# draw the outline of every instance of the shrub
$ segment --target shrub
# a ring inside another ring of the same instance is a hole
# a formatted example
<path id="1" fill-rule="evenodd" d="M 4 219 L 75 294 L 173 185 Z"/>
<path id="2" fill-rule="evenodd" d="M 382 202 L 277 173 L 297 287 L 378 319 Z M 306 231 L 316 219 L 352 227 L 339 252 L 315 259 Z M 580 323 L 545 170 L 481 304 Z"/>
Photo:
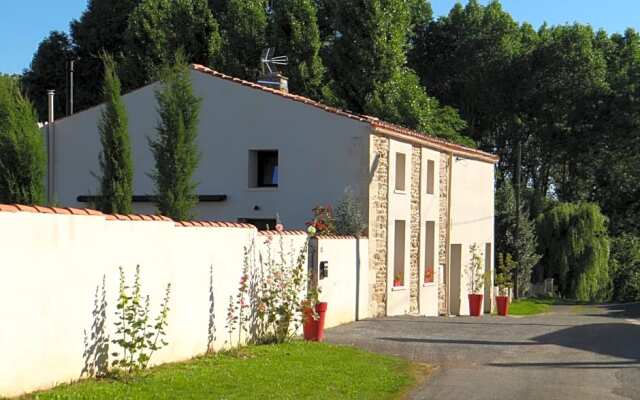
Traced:
<path id="1" fill-rule="evenodd" d="M 146 369 L 153 353 L 168 344 L 165 340 L 171 286 L 169 283 L 165 291 L 165 296 L 161 304 L 159 313 L 155 318 L 151 318 L 150 303 L 150 297 L 142 295 L 141 290 L 140 267 L 137 265 L 133 285 L 127 286 L 124 271 L 120 267 L 120 282 L 115 324 L 116 328 L 115 337 L 111 342 L 119 346 L 121 351 L 112 352 L 112 356 L 116 358 L 111 364 L 115 369 L 129 373 Z"/>
<path id="2" fill-rule="evenodd" d="M 315 228 L 315 233 L 319 235 L 329 235 L 336 234 L 335 217 L 334 219 L 333 210 L 331 205 L 321 206 L 319 205 L 312 209 L 313 215 L 312 221 L 306 222 L 306 226 Z"/>
<path id="3" fill-rule="evenodd" d="M 352 190 L 347 190 L 342 200 L 335 206 L 335 230 L 338 235 L 343 235 L 360 236 L 366 227 L 360 204 Z"/>

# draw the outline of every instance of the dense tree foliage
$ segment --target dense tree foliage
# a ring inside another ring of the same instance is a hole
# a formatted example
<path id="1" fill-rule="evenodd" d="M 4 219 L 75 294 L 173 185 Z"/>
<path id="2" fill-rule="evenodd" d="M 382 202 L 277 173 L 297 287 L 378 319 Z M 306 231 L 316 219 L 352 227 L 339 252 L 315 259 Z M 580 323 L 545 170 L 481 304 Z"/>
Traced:
<path id="1" fill-rule="evenodd" d="M 71 35 L 75 48 L 75 58 L 77 59 L 75 67 L 75 85 L 74 108 L 80 110 L 90 107 L 102 101 L 102 73 L 103 64 L 100 56 L 104 51 L 113 55 L 117 62 L 122 62 L 126 28 L 127 28 L 129 16 L 135 7 L 139 4 L 141 0 L 89 0 L 86 9 L 78 20 L 73 20 L 70 25 Z"/>
<path id="2" fill-rule="evenodd" d="M 121 84 L 117 74 L 116 64 L 111 56 L 105 53 L 103 57 L 104 66 L 103 89 L 104 108 L 101 113 L 98 128 L 100 135 L 101 149 L 99 158 L 100 172 L 100 192 L 96 203 L 99 210 L 111 214 L 130 214 L 132 210 L 133 180 L 133 165 L 131 145 L 129 137 L 127 115 L 124 103 L 121 97 Z"/>
<path id="3" fill-rule="evenodd" d="M 640 237 L 625 234 L 613 239 L 611 243 L 610 271 L 613 287 L 613 292 L 612 299 L 616 301 L 627 302 L 640 301 Z"/>
<path id="4" fill-rule="evenodd" d="M 220 28 L 222 39 L 222 46 L 219 63 L 222 70 L 226 73 L 239 78 L 254 80 L 260 75 L 260 56 L 265 47 L 267 47 L 266 36 L 268 23 L 267 6 L 267 0 L 212 0 L 213 8 L 220 23 Z"/>
<path id="5" fill-rule="evenodd" d="M 586 203 L 575 204 L 571 203 L 559 203 L 539 216 L 537 220 L 537 226 L 540 251 L 544 268 L 544 276 L 557 279 L 560 292 L 563 296 L 583 301 L 601 301 L 606 300 L 610 297 L 611 285 L 609 275 L 609 239 L 607 234 L 606 217 L 602 215 L 598 206 L 594 204 Z"/>
<path id="6" fill-rule="evenodd" d="M 465 124 L 453 110 L 441 107 L 438 100 L 428 97 L 424 87 L 420 83 L 414 71 L 407 67 L 407 48 L 412 25 L 412 15 L 408 2 L 401 0 L 345 0 L 334 4 L 333 29 L 337 32 L 332 39 L 332 48 L 328 55 L 328 63 L 332 78 L 336 83 L 335 88 L 336 94 L 350 110 L 376 116 L 455 141 L 464 141 L 456 132 Z"/>
<path id="7" fill-rule="evenodd" d="M 54 89 L 57 95 L 57 100 L 55 104 L 55 115 L 60 116 L 65 115 L 66 107 L 66 62 L 74 57 L 71 41 L 64 32 L 53 31 L 40 44 L 34 55 L 29 69 L 24 72 L 22 79 L 22 83 L 25 93 L 32 101 L 36 110 L 39 121 L 47 121 L 48 110 L 47 90 Z"/>
<path id="8" fill-rule="evenodd" d="M 289 88 L 294 93 L 313 98 L 333 101 L 333 96 L 326 82 L 326 71 L 320 55 L 321 44 L 315 3 L 311 0 L 274 0 L 272 3 L 270 24 L 268 30 L 269 46 L 275 47 L 277 53 L 287 55 L 290 63 L 281 70 L 289 79 Z"/>
<path id="9" fill-rule="evenodd" d="M 161 87 L 156 93 L 156 97 L 160 119 L 155 137 L 149 139 L 150 146 L 155 160 L 155 167 L 152 175 L 155 185 L 157 207 L 161 214 L 179 221 L 191 219 L 193 209 L 197 202 L 196 189 L 197 185 L 193 180 L 193 175 L 199 163 L 200 154 L 197 145 L 198 123 L 201 104 L 201 99 L 194 95 L 188 68 L 184 61 L 183 55 L 179 54 L 174 64 L 164 67 L 161 72 Z"/>
<path id="10" fill-rule="evenodd" d="M 0 75 L 0 203 L 10 203 L 43 205 L 45 201 L 45 168 L 46 158 L 43 137 L 37 125 L 37 118 L 33 106 L 21 93 L 18 80 L 13 77 Z"/>
<path id="11" fill-rule="evenodd" d="M 127 69 L 128 82 L 133 86 L 141 86 L 155 79 L 160 68 L 173 60 L 178 50 L 182 50 L 188 61 L 212 66 L 220 50 L 221 42 L 218 25 L 209 8 L 206 0 L 143 0 L 135 9 L 129 19 L 126 37 Z"/>

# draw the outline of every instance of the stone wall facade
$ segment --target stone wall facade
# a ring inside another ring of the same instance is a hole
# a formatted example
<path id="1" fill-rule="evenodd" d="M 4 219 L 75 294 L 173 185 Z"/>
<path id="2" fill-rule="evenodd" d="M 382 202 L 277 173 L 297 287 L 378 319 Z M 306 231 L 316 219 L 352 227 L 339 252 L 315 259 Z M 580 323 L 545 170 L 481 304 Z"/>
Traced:
<path id="1" fill-rule="evenodd" d="M 447 253 L 447 248 L 448 216 L 448 198 L 449 162 L 449 158 L 446 154 L 441 153 L 439 169 L 439 213 L 438 252 L 438 263 L 442 272 L 442 276 L 437 276 L 438 288 L 438 313 L 442 315 L 448 313 L 447 306 L 447 270 L 448 266 Z"/>
<path id="2" fill-rule="evenodd" d="M 386 315 L 387 265 L 387 261 L 389 189 L 389 138 L 371 135 L 370 152 L 372 167 L 369 189 L 369 264 L 371 273 L 370 286 L 370 315 L 374 317 Z"/>
<path id="3" fill-rule="evenodd" d="M 422 151 L 421 147 L 413 146 L 411 158 L 411 180 L 410 193 L 411 197 L 410 242 L 410 313 L 417 313 L 419 310 L 419 289 L 420 281 L 419 277 L 420 253 L 421 204 L 421 165 Z"/>

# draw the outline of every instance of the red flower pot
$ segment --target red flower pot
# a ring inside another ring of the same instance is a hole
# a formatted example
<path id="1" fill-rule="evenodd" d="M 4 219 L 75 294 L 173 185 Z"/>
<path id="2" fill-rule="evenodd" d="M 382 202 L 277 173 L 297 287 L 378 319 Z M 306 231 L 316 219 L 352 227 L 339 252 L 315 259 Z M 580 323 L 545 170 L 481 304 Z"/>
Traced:
<path id="1" fill-rule="evenodd" d="M 509 297 L 507 296 L 496 296 L 496 300 L 498 315 L 502 316 L 506 316 L 508 315 L 509 303 Z"/>
<path id="2" fill-rule="evenodd" d="M 394 279 L 393 286 L 396 287 L 400 287 L 402 284 L 401 280 L 399 279 Z"/>
<path id="3" fill-rule="evenodd" d="M 325 317 L 328 304 L 324 302 L 316 304 L 316 311 L 319 317 L 315 320 L 313 311 L 311 307 L 304 307 L 303 333 L 304 339 L 308 341 L 324 341 L 324 331 Z"/>
<path id="4" fill-rule="evenodd" d="M 322 342 L 324 339 L 324 329 L 326 312 L 329 304 L 325 302 L 321 302 L 316 305 L 316 310 L 319 316 L 317 323 L 317 331 L 316 338 L 317 336 L 317 341 Z"/>
<path id="5" fill-rule="evenodd" d="M 483 296 L 482 294 L 470 294 L 468 295 L 470 314 L 472 316 L 480 316 L 482 306 Z"/>

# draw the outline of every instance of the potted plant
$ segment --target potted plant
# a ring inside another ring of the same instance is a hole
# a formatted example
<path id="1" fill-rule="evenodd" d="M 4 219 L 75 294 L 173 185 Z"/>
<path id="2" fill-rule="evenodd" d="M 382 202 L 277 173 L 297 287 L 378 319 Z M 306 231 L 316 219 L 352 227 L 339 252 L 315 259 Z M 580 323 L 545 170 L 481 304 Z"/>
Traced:
<path id="1" fill-rule="evenodd" d="M 394 287 L 398 287 L 402 286 L 402 276 L 400 273 L 396 273 L 398 274 L 395 274 L 393 284 Z"/>
<path id="2" fill-rule="evenodd" d="M 470 261 L 468 265 L 469 281 L 468 279 L 469 292 L 468 296 L 470 313 L 471 316 L 480 316 L 483 300 L 483 295 L 482 293 L 487 275 L 483 271 L 483 260 L 478 245 L 475 243 L 470 246 Z"/>
<path id="3" fill-rule="evenodd" d="M 323 341 L 324 337 L 324 328 L 325 316 L 328 304 L 325 302 L 319 302 L 319 295 L 321 291 L 319 288 L 308 289 L 307 298 L 302 302 L 303 314 L 303 335 L 305 340 L 310 341 Z"/>
<path id="4" fill-rule="evenodd" d="M 508 316 L 509 298 L 509 290 L 513 287 L 512 272 L 515 269 L 516 263 L 508 252 L 506 255 L 500 253 L 498 257 L 498 270 L 499 272 L 496 276 L 496 284 L 498 287 L 498 294 L 496 297 L 496 302 L 498 315 L 503 316 Z"/>

